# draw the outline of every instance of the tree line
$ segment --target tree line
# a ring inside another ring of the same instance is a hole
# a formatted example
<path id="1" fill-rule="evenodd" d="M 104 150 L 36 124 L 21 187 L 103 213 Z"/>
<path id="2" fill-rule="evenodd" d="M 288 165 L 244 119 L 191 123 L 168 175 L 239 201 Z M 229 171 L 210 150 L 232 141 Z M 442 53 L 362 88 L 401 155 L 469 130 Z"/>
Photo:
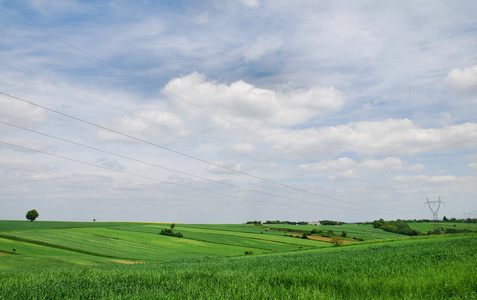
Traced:
<path id="1" fill-rule="evenodd" d="M 260 221 L 255 221 L 247 221 L 246 224 L 251 224 L 259 226 L 259 225 L 266 224 L 277 224 L 296 225 L 308 225 L 309 223 L 310 222 L 302 221 L 298 221 L 300 222 L 294 221 L 287 221 L 273 220 L 268 220 L 263 223 Z M 322 225 L 339 225 L 346 224 L 345 222 L 326 220 L 321 220 L 320 223 Z"/>

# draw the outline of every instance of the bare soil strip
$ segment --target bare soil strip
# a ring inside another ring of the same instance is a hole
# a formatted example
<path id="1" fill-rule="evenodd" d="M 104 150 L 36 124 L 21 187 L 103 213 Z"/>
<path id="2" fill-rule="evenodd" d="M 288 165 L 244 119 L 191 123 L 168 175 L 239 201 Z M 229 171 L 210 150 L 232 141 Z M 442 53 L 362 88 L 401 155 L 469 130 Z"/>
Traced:
<path id="1" fill-rule="evenodd" d="M 123 264 L 136 264 L 143 263 L 138 261 L 134 261 L 118 260 L 113 260 L 111 261 Z"/>
<path id="2" fill-rule="evenodd" d="M 332 239 L 330 238 L 318 236 L 314 236 L 308 235 L 308 239 L 320 241 L 332 243 Z M 341 243 L 346 244 L 353 243 L 352 241 L 342 240 L 341 239 Z M 297 234 L 293 234 L 294 237 L 301 237 L 301 235 Z"/>

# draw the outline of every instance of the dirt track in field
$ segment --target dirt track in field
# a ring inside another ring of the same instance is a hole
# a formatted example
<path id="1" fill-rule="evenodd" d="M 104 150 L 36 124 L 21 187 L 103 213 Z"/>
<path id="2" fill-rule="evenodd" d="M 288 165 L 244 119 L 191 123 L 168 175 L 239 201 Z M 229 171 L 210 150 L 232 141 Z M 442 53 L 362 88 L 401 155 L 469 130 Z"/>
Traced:
<path id="1" fill-rule="evenodd" d="M 308 235 L 308 239 L 320 241 L 332 243 L 332 239 L 330 238 L 325 237 L 317 236 Z M 352 241 L 342 240 L 340 241 L 344 244 L 354 243 Z M 297 237 L 301 237 L 301 235 L 299 234 L 293 234 L 293 236 Z"/>
<path id="2" fill-rule="evenodd" d="M 141 263 L 143 262 L 134 261 L 118 260 L 113 260 L 111 261 L 123 264 L 136 264 Z"/>

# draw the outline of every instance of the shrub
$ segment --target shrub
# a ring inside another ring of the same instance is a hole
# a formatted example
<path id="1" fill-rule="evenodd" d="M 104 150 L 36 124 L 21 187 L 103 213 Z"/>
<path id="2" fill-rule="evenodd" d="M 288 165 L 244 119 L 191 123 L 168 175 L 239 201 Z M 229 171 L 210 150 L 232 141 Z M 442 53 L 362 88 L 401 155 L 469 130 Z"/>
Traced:
<path id="1" fill-rule="evenodd" d="M 342 243 L 342 239 L 338 236 L 335 235 L 335 237 L 334 235 L 331 239 L 332 244 L 333 242 L 333 247 L 337 247 L 341 245 Z"/>
<path id="2" fill-rule="evenodd" d="M 172 231 L 174 230 L 168 229 L 164 229 L 159 233 L 162 235 L 172 236 L 177 237 L 183 237 L 183 234 L 180 232 L 176 233 Z"/>

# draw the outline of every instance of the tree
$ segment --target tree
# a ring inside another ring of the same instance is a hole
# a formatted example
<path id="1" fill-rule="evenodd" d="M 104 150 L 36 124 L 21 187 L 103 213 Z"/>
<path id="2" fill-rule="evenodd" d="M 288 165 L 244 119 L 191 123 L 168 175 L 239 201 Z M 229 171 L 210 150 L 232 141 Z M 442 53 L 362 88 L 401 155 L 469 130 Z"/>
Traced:
<path id="1" fill-rule="evenodd" d="M 172 231 L 175 227 L 175 225 L 173 222 L 170 226 L 170 227 Z"/>
<path id="2" fill-rule="evenodd" d="M 37 211 L 38 210 L 33 209 L 33 210 L 28 211 L 26 215 L 26 219 L 31 220 L 29 221 L 33 221 L 38 218 L 39 214 Z"/>
<path id="3" fill-rule="evenodd" d="M 335 248 L 336 247 L 337 247 L 341 245 L 342 243 L 342 238 L 336 235 L 331 238 L 331 242 Z"/>

